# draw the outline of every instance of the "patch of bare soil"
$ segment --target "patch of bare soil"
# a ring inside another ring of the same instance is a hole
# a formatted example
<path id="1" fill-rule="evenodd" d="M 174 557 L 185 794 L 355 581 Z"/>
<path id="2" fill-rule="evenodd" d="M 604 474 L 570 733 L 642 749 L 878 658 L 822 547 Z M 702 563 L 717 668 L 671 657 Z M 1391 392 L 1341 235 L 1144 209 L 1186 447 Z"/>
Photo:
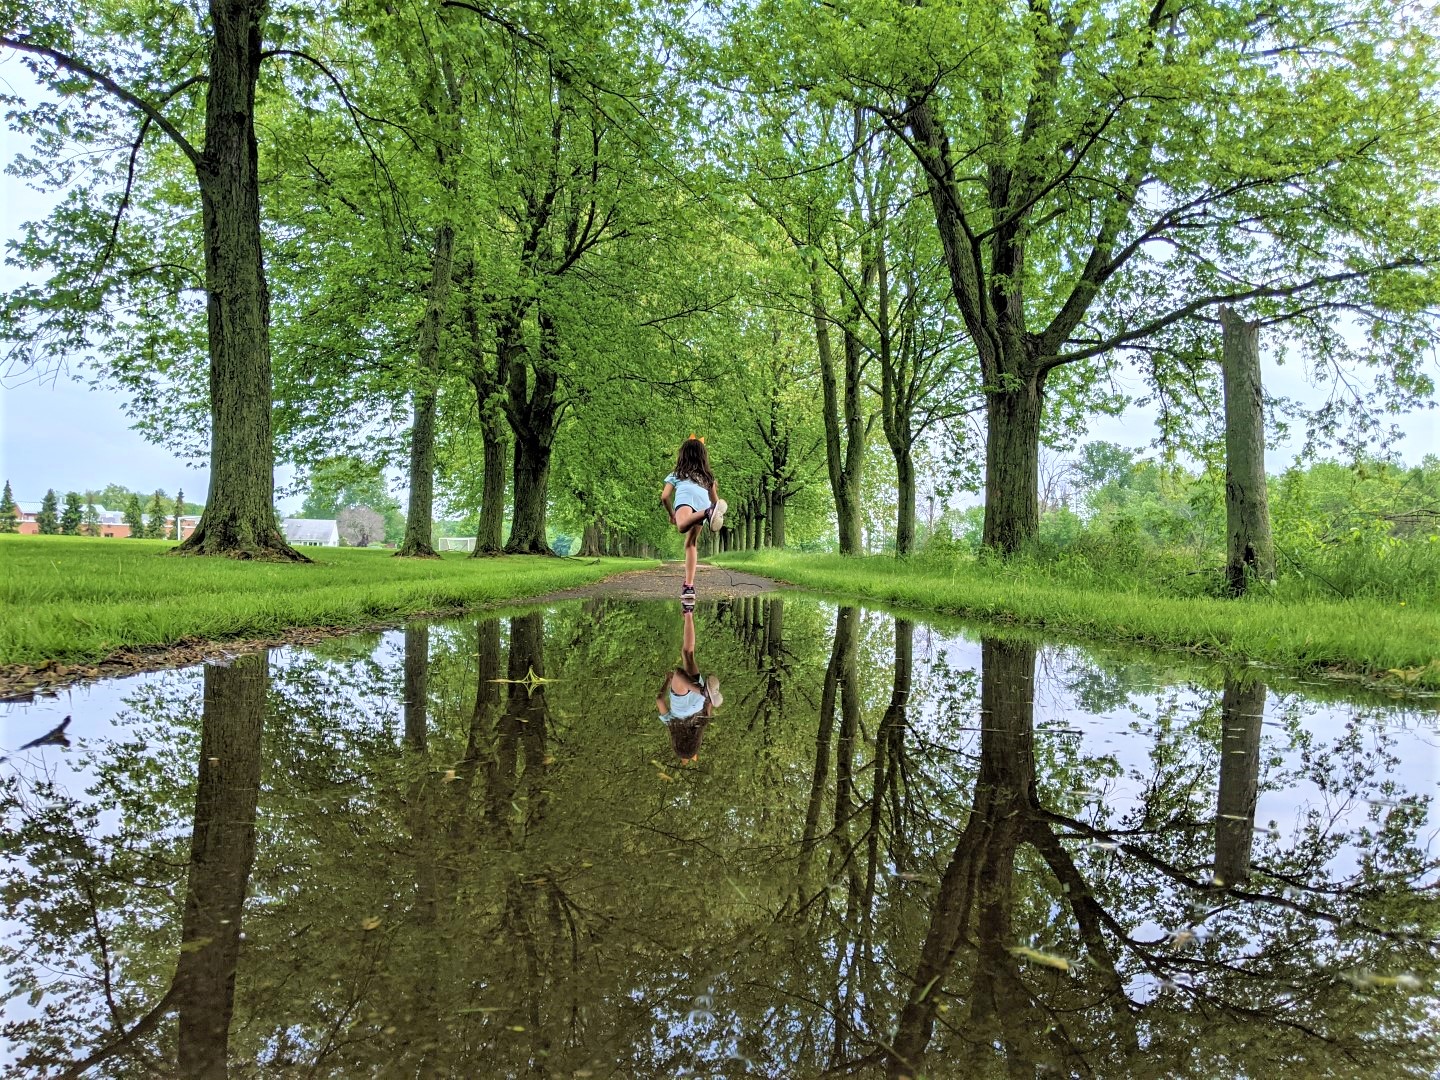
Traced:
<path id="1" fill-rule="evenodd" d="M 469 611 L 485 610 L 480 607 L 415 612 L 405 618 L 365 625 L 294 628 L 266 638 L 225 640 L 187 639 L 173 645 L 122 649 L 98 662 L 58 663 L 50 660 L 37 665 L 0 665 L 0 702 L 23 702 L 80 683 L 202 663 L 227 663 L 239 655 L 280 646 L 313 644 L 333 637 L 389 630 L 415 619 L 454 617 Z M 678 599 L 683 579 L 683 564 L 676 562 L 654 569 L 623 573 L 589 585 L 495 606 L 504 607 L 603 597 L 647 600 Z M 772 580 L 702 564 L 696 579 L 697 599 L 734 599 L 784 587 Z"/>
<path id="2" fill-rule="evenodd" d="M 539 602 L 602 598 L 645 600 L 679 600 L 683 579 L 683 562 L 667 562 L 658 568 L 624 573 L 587 585 L 555 592 L 542 597 Z M 789 587 L 773 580 L 724 568 L 702 564 L 698 567 L 695 584 L 698 601 L 740 598 Z"/>

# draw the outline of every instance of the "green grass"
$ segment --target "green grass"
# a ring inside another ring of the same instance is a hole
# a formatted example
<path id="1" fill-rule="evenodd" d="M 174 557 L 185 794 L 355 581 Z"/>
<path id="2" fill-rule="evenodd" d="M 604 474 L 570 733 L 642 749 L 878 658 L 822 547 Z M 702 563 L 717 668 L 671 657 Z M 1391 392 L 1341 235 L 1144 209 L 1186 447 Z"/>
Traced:
<path id="1" fill-rule="evenodd" d="M 1440 689 L 1440 606 L 1384 600 L 1278 600 L 1262 596 L 1240 600 L 1156 595 L 1141 588 L 1098 590 L 1067 585 L 1025 569 L 963 557 L 898 561 L 889 557 L 848 558 L 762 551 L 725 554 L 712 561 L 819 591 L 969 618 L 997 621 L 1079 637 L 1189 650 L 1228 661 L 1254 661 L 1298 671 L 1382 676 L 1417 689 Z"/>
<path id="2" fill-rule="evenodd" d="M 268 564 L 197 558 L 164 558 L 159 553 L 174 545 L 161 541 L 3 535 L 0 546 L 0 665 L 99 661 L 121 649 L 168 646 L 188 640 L 262 638 L 293 628 L 361 626 L 421 613 L 437 613 L 525 598 L 593 581 L 639 564 L 632 560 L 590 560 L 526 557 L 474 561 L 457 552 L 436 560 L 397 560 L 387 550 L 308 548 L 313 565 Z"/>

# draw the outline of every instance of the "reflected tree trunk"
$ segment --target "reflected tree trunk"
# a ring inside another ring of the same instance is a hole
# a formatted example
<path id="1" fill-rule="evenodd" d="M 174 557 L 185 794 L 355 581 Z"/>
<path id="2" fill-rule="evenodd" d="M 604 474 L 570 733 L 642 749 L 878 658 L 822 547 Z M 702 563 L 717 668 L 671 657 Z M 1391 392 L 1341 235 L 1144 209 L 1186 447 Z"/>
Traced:
<path id="1" fill-rule="evenodd" d="M 227 1075 L 228 1036 L 233 1010 L 242 910 L 255 852 L 255 828 L 261 770 L 261 745 L 269 677 L 267 653 L 239 657 L 230 667 L 208 666 L 204 669 L 204 699 L 199 767 L 189 869 L 181 928 L 181 948 L 174 978 L 178 1008 L 178 1073 L 183 1076 L 213 1078 Z"/>
<path id="2" fill-rule="evenodd" d="M 1222 696 L 1222 731 L 1215 838 L 1215 877 L 1220 885 L 1231 886 L 1248 880 L 1252 852 L 1259 776 L 1262 725 L 1267 689 L 1261 681 L 1246 681 L 1227 675 Z"/>
<path id="3" fill-rule="evenodd" d="M 427 747 L 427 719 L 429 628 L 427 624 L 413 623 L 404 628 L 403 694 L 404 740 L 408 747 L 423 754 Z"/>
<path id="4" fill-rule="evenodd" d="M 931 1038 L 938 1006 L 960 950 L 972 933 L 978 948 L 966 1034 L 978 1053 L 998 1040 L 1010 1043 L 1013 1022 L 1022 1021 L 1029 1002 L 1006 947 L 1012 943 L 1014 860 L 1034 803 L 1033 688 L 1036 652 L 1034 645 L 987 639 L 982 643 L 981 715 L 981 762 L 969 819 L 942 878 L 916 970 L 886 1061 L 887 1076 L 895 1079 L 923 1075 L 923 1058 Z"/>

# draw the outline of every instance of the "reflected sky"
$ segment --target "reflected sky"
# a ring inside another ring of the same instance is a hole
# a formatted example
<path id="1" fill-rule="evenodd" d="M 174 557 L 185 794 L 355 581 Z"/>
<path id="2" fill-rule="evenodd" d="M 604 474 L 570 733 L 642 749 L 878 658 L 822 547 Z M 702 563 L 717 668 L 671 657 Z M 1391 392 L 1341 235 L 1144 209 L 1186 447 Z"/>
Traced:
<path id="1" fill-rule="evenodd" d="M 1188 669 L 1151 657 L 1001 638 L 788 595 L 698 606 L 692 632 L 674 604 L 588 601 L 501 618 L 437 623 L 100 684 L 5 709 L 0 744 L 18 748 L 70 715 L 70 744 L 16 752 L 0 766 L 3 807 L 3 1067 L 12 1075 L 84 1075 L 887 1076 L 1431 1076 L 1440 1066 L 1434 993 L 1440 920 L 1434 809 L 1440 749 L 1434 705 L 1288 683 L 1264 672 Z M 661 723 L 671 691 L 700 694 L 709 715 L 698 760 L 684 763 Z"/>

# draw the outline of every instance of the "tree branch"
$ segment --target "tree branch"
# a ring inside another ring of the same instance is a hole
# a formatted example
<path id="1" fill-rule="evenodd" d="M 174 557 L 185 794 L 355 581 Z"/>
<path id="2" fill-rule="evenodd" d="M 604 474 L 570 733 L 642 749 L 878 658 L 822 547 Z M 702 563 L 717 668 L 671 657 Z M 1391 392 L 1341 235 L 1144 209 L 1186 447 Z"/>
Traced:
<path id="1" fill-rule="evenodd" d="M 164 132 L 198 169 L 200 154 L 179 129 L 154 104 L 123 86 L 107 75 L 83 61 L 54 49 L 30 41 L 23 37 L 0 36 L 0 45 L 22 52 L 47 58 L 58 66 L 93 82 L 139 111 Z M 167 96 L 172 96 L 189 83 L 183 83 Z"/>

